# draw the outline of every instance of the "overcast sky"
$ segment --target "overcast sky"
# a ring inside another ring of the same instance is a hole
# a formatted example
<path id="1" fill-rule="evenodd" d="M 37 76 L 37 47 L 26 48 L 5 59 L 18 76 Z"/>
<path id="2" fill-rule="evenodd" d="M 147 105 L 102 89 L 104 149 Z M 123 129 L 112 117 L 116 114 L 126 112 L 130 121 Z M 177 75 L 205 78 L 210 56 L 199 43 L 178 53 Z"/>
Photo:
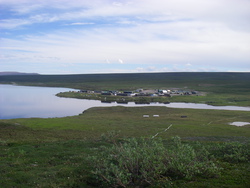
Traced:
<path id="1" fill-rule="evenodd" d="M 199 71 L 240 71 L 250 72 L 250 0 L 116 0 L 0 0 L 0 71 L 36 72 L 43 74 L 107 73 L 156 72 Z"/>

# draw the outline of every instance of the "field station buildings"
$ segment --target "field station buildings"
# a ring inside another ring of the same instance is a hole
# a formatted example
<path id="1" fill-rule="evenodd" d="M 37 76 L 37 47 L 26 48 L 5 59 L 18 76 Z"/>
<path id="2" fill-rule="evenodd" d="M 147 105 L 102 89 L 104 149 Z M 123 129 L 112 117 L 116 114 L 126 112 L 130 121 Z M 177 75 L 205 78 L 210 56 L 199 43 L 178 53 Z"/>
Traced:
<path id="1" fill-rule="evenodd" d="M 81 90 L 78 92 L 85 93 L 94 93 L 103 95 L 124 96 L 128 96 L 132 97 L 139 96 L 149 96 L 153 97 L 160 96 L 166 96 L 170 97 L 176 95 L 198 95 L 198 92 L 196 91 L 190 91 L 177 89 L 165 90 L 164 89 L 150 90 L 138 89 L 134 91 L 97 91 L 85 90 Z"/>

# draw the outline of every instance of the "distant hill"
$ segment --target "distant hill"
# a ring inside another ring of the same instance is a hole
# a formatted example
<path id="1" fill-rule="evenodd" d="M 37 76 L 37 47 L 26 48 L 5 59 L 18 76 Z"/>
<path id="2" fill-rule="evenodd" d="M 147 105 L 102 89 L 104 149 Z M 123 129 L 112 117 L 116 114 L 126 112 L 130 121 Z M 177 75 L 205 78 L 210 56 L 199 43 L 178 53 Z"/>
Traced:
<path id="1" fill-rule="evenodd" d="M 15 72 L 0 72 L 0 76 L 4 76 L 13 75 L 40 75 L 37 73 L 29 73 Z"/>

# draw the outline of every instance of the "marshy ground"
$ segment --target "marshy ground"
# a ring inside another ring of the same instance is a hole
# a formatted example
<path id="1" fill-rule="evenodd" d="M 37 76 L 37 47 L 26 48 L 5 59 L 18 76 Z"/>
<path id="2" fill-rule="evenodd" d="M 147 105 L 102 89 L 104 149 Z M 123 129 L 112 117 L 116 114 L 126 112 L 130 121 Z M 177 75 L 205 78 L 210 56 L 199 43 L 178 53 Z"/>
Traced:
<path id="1" fill-rule="evenodd" d="M 175 109 L 163 107 L 118 107 L 91 108 L 78 116 L 59 118 L 36 118 L 4 120 L 0 120 L 1 168 L 1 172 L 0 185 L 4 187 L 12 187 L 19 186 L 21 181 L 23 186 L 48 187 L 99 187 L 93 182 L 91 173 L 92 167 L 87 159 L 90 156 L 97 156 L 104 146 L 111 148 L 115 140 L 118 142 L 124 139 L 135 138 L 144 138 L 148 139 L 157 134 L 157 138 L 162 138 L 165 142 L 169 142 L 173 136 L 179 136 L 183 143 L 195 146 L 197 140 L 208 148 L 214 144 L 239 143 L 249 147 L 250 135 L 249 125 L 240 127 L 229 125 L 230 122 L 237 121 L 250 121 L 249 112 L 233 111 L 204 110 L 186 109 Z M 223 168 L 218 176 L 211 178 L 195 177 L 190 180 L 183 178 L 171 180 L 172 186 L 185 187 L 197 187 L 209 185 L 215 187 L 219 187 L 225 185 L 229 187 L 246 187 L 249 182 L 249 148 L 243 149 L 248 152 L 242 157 L 248 157 L 242 161 L 228 161 L 219 155 L 217 151 L 210 151 L 212 155 L 217 155 L 216 162 L 217 167 Z M 146 114 L 150 116 L 146 118 L 142 116 Z M 166 132 L 165 130 L 171 125 L 171 126 Z M 231 147 L 227 146 L 227 151 Z M 237 152 L 241 148 L 236 148 Z M 236 155 L 234 152 L 230 155 Z"/>

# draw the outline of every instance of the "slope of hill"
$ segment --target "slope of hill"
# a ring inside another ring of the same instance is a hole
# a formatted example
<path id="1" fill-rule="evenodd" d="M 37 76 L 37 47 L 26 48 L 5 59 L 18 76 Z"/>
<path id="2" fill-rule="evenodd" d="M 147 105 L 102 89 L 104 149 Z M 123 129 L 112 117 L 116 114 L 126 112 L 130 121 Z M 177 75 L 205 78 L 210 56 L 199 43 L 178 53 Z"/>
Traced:
<path id="1" fill-rule="evenodd" d="M 15 72 L 0 72 L 0 76 L 13 75 L 40 75 L 37 73 L 29 73 Z"/>

